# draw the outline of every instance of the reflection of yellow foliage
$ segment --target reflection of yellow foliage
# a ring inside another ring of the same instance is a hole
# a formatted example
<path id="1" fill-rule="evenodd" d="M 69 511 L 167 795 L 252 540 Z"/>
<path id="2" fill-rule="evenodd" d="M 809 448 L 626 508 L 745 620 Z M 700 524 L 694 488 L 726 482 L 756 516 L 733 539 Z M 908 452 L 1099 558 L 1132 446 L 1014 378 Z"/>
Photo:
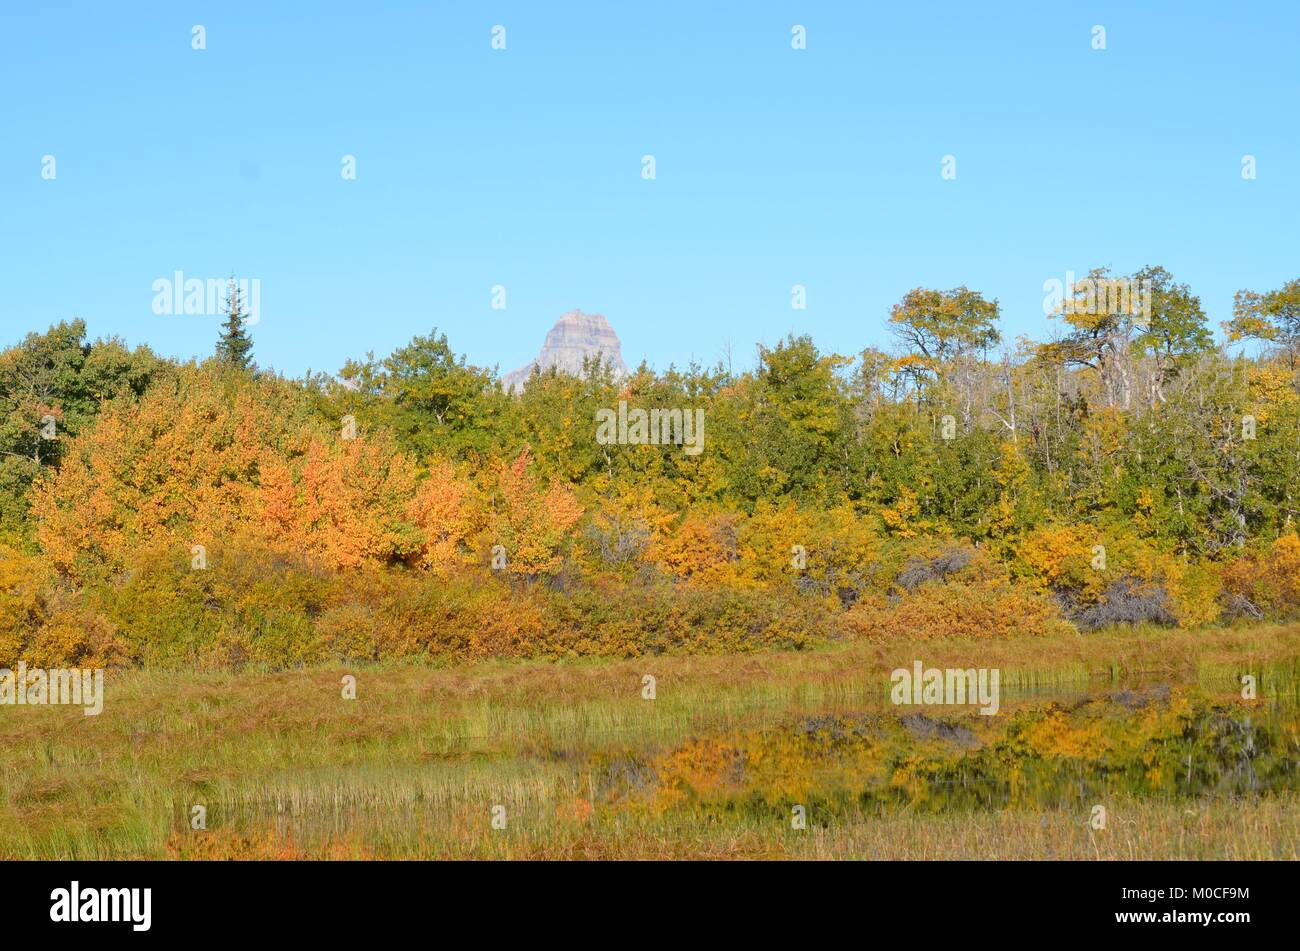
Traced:
<path id="1" fill-rule="evenodd" d="M 574 824 L 585 824 L 590 821 L 593 811 L 592 803 L 588 799 L 581 797 L 576 797 L 571 800 L 563 801 L 556 805 L 556 816 L 563 821 Z"/>
<path id="2" fill-rule="evenodd" d="M 905 790 L 908 796 L 909 801 L 915 804 L 926 801 L 929 797 L 929 785 L 922 773 L 926 761 L 919 755 L 915 755 L 905 759 L 894 771 L 890 779 L 890 786 Z"/>
<path id="3" fill-rule="evenodd" d="M 825 715 L 707 738 L 693 738 L 652 760 L 639 782 L 616 790 L 606 801 L 650 816 L 670 810 L 739 813 L 769 816 L 795 802 L 821 812 L 855 811 L 870 803 L 940 810 L 973 803 L 1039 804 L 1083 793 L 1085 786 L 1104 785 L 1137 793 L 1180 794 L 1181 763 L 1203 750 L 1212 768 L 1232 769 L 1237 754 L 1218 745 L 1218 726 L 1239 712 L 1176 688 L 1171 694 L 1137 688 L 1124 694 L 1038 708 L 1021 708 L 993 718 L 970 713 L 957 716 Z M 1272 743 L 1271 763 L 1281 763 L 1286 756 Z M 1294 724 L 1278 727 L 1280 737 L 1295 736 Z"/>
<path id="4" fill-rule="evenodd" d="M 1096 759 L 1109 749 L 1109 745 L 1101 730 L 1101 724 L 1097 722 L 1071 723 L 1063 710 L 1058 709 L 1025 730 L 1025 737 L 1030 746 L 1041 755 L 1081 759 Z"/>
<path id="5" fill-rule="evenodd" d="M 267 827 L 258 832 L 243 833 L 233 830 L 210 830 L 199 833 L 173 833 L 168 839 L 166 845 L 168 856 L 175 859 L 218 861 L 265 860 L 348 860 L 374 857 L 370 850 L 349 837 L 331 838 L 311 846 L 298 846 L 289 827 L 283 830 Z"/>
<path id="6" fill-rule="evenodd" d="M 661 804 L 668 805 L 688 799 L 707 800 L 738 790 L 743 773 L 743 753 L 728 742 L 711 739 L 692 740 L 655 760 L 653 766 L 660 780 L 659 793 Z"/>

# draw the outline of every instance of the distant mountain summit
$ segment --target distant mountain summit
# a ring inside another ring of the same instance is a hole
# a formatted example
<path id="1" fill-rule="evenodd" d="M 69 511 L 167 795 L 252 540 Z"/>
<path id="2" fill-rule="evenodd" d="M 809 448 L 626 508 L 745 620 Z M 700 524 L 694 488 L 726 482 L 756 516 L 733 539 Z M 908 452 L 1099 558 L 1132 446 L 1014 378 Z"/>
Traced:
<path id="1" fill-rule="evenodd" d="M 507 392 L 521 391 L 535 368 L 545 371 L 554 367 L 565 373 L 576 376 L 581 375 L 584 359 L 598 356 L 620 376 L 629 373 L 622 359 L 620 340 L 604 315 L 584 313 L 580 310 L 573 310 L 561 316 L 548 333 L 537 358 L 528 364 L 503 376 L 502 385 Z"/>

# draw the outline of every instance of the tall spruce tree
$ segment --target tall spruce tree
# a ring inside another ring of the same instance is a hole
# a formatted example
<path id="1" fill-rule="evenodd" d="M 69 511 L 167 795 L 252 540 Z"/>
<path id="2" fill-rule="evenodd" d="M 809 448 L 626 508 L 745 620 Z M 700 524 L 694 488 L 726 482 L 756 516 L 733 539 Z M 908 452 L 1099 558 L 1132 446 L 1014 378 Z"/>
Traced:
<path id="1" fill-rule="evenodd" d="M 223 329 L 216 346 L 216 354 L 219 359 L 243 370 L 251 369 L 252 363 L 252 340 L 243 326 L 247 315 L 243 313 L 238 284 L 232 276 L 228 283 L 227 306 L 227 319 L 223 325 Z"/>

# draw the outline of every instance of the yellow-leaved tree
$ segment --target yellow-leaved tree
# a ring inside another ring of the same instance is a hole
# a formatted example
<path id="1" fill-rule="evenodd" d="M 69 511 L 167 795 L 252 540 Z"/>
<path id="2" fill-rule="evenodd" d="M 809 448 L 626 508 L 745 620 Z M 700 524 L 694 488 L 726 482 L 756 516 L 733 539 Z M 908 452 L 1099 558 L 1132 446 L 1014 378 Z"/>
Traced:
<path id="1" fill-rule="evenodd" d="M 568 487 L 556 483 L 544 488 L 540 486 L 531 468 L 531 450 L 526 446 L 512 463 L 499 462 L 490 516 L 489 541 L 493 548 L 496 567 L 503 564 L 503 569 L 510 577 L 530 581 L 557 573 L 562 563 L 562 546 L 584 511 Z"/>

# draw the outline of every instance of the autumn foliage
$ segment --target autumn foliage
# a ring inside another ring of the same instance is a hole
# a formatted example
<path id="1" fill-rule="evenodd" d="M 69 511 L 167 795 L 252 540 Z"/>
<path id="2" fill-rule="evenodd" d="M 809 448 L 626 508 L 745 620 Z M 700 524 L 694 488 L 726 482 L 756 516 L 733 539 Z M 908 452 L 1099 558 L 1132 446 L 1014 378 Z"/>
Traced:
<path id="1" fill-rule="evenodd" d="M 493 543 L 504 550 L 506 572 L 513 577 L 531 580 L 556 574 L 562 562 L 561 547 L 582 514 L 582 509 L 569 489 L 557 484 L 542 488 L 532 470 L 530 449 L 526 446 L 512 462 L 498 462 L 496 469 L 496 481 L 489 518 Z"/>
<path id="2" fill-rule="evenodd" d="M 293 380 L 220 361 L 183 365 L 113 341 L 84 342 L 84 323 L 63 324 L 0 353 L 0 665 L 16 659 L 229 667 L 417 657 L 618 655 L 798 648 L 839 638 L 1000 638 L 1123 625 L 1202 626 L 1300 614 L 1300 544 L 1295 533 L 1300 393 L 1290 288 L 1245 298 L 1232 334 L 1278 347 L 1248 360 L 1214 351 L 1197 298 L 1156 267 L 1152 316 L 1066 314 L 1060 340 L 997 354 L 999 306 L 971 289 L 911 290 L 889 316 L 896 353 L 824 354 L 805 336 L 760 348 L 756 368 L 641 369 L 622 379 L 594 366 L 582 377 L 540 373 L 520 395 L 504 394 L 491 371 L 469 366 L 436 331 L 383 358 L 349 362 L 340 373 Z M 706 442 L 698 455 L 674 445 L 607 445 L 594 439 L 596 412 L 619 404 L 703 410 Z"/>

